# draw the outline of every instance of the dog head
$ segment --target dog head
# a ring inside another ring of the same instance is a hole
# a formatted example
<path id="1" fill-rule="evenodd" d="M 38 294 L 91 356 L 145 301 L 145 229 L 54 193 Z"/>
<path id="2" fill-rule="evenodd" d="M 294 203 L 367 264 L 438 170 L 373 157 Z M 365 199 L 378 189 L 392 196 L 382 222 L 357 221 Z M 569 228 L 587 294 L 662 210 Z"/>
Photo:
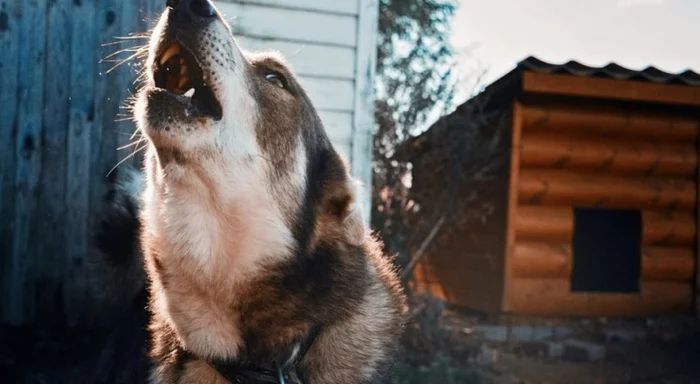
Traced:
<path id="1" fill-rule="evenodd" d="M 137 124 L 150 143 L 146 164 L 149 182 L 161 195 L 185 205 L 199 200 L 225 211 L 228 202 L 236 201 L 253 210 L 257 201 L 266 206 L 265 220 L 278 222 L 300 243 L 325 231 L 335 236 L 341 235 L 357 245 L 363 242 L 364 226 L 355 199 L 355 192 L 347 168 L 334 150 L 312 103 L 290 68 L 279 55 L 272 53 L 248 53 L 240 49 L 227 24 L 213 5 L 207 0 L 170 0 L 152 34 L 146 66 L 147 76 L 146 86 L 140 90 L 134 111 Z M 240 215 L 255 215 L 259 213 L 248 212 Z"/>

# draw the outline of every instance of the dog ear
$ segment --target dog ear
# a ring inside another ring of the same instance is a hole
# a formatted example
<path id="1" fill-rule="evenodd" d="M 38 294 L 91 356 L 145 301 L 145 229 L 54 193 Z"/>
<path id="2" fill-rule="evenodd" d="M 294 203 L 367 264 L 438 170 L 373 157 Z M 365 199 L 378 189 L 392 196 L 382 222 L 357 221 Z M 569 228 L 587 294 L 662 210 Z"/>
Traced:
<path id="1" fill-rule="evenodd" d="M 331 220 L 326 222 L 335 234 L 334 236 L 341 236 L 344 240 L 353 245 L 358 246 L 364 244 L 366 234 L 366 230 L 363 219 L 361 207 L 357 202 L 358 191 L 360 187 L 358 183 L 348 176 L 340 180 L 339 183 L 329 187 L 330 192 L 325 199 L 325 207 L 326 217 Z"/>

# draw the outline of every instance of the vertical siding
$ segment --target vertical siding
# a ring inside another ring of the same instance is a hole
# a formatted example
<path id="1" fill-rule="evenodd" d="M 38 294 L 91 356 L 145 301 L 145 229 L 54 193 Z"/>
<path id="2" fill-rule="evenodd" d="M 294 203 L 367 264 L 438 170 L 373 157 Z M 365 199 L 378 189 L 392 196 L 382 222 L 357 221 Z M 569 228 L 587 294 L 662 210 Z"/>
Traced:
<path id="1" fill-rule="evenodd" d="M 102 128 L 94 130 L 91 145 L 91 176 L 90 207 L 97 207 L 105 192 L 104 187 L 107 173 L 117 163 L 116 150 L 118 144 L 115 120 L 118 118 L 121 89 L 128 85 L 120 82 L 120 71 L 109 71 L 116 64 L 111 62 L 100 62 L 97 68 L 98 75 L 96 79 L 94 91 L 95 115 L 95 122 L 97 126 Z M 128 47 L 129 43 L 105 45 L 115 42 L 115 37 L 122 36 L 120 25 L 121 20 L 120 9 L 121 0 L 96 0 L 95 24 L 94 28 L 97 35 L 99 48 L 95 50 L 96 56 L 93 60 L 98 61 L 106 57 L 111 53 Z M 125 59 L 127 52 L 123 55 L 116 55 L 113 60 Z"/>
<path id="2" fill-rule="evenodd" d="M 34 308 L 34 272 L 30 267 L 36 261 L 36 243 L 32 235 L 35 231 L 37 224 L 37 208 L 41 170 L 41 140 L 44 111 L 44 71 L 46 28 L 46 2 L 29 0 L 21 1 L 20 28 L 19 67 L 17 133 L 15 139 L 14 227 L 9 284 L 7 315 L 9 322 L 15 324 L 24 322 L 26 317 L 33 318 Z"/>
<path id="3" fill-rule="evenodd" d="M 118 126 L 115 122 L 122 101 L 133 89 L 135 70 L 129 67 L 118 73 L 106 75 L 107 63 L 99 64 L 99 60 L 120 46 L 99 47 L 104 43 L 114 42 L 116 36 L 146 31 L 146 19 L 154 20 L 153 12 L 162 10 L 162 2 L 154 0 L 45 1 L 33 0 L 2 0 L 0 4 L 0 96 L 0 246 L 0 321 L 15 324 L 39 321 L 75 323 L 83 319 L 86 291 L 84 267 L 89 238 L 89 220 L 91 209 L 99 203 L 108 171 L 117 162 L 117 130 L 132 131 L 134 127 L 128 123 Z"/>
<path id="4" fill-rule="evenodd" d="M 99 128 L 94 124 L 95 110 L 94 99 L 96 63 L 94 59 L 97 43 L 94 31 L 96 22 L 94 7 L 74 5 L 73 14 L 74 18 L 82 22 L 72 24 L 70 74 L 70 114 L 66 146 L 67 164 L 65 176 L 66 184 L 65 206 L 66 210 L 64 235 L 67 246 L 62 268 L 64 277 L 63 290 L 63 308 L 69 324 L 75 324 L 80 316 L 81 308 L 86 292 L 85 276 L 82 269 L 87 251 L 88 237 L 88 217 L 90 210 L 90 195 L 91 181 L 91 134 Z"/>
<path id="5" fill-rule="evenodd" d="M 18 113 L 17 108 L 19 61 L 20 33 L 21 20 L 19 16 L 21 5 L 13 0 L 5 0 L 0 2 L 0 53 L 0 68 L 2 75 L 0 79 L 0 131 L 0 218 L 0 251 L 4 257 L 0 257 L 0 293 L 2 297 L 0 308 L 3 320 L 9 318 L 10 296 L 14 279 L 11 275 L 14 267 L 13 243 L 14 213 L 15 139 Z"/>
<path id="6" fill-rule="evenodd" d="M 59 0 L 49 5 L 47 27 L 50 33 L 46 33 L 46 58 L 44 62 L 45 74 L 45 96 L 43 122 L 43 141 L 40 147 L 41 155 L 41 174 L 38 199 L 37 232 L 42 234 L 42 241 L 37 243 L 34 283 L 36 285 L 37 315 L 40 319 L 43 314 L 55 313 L 56 307 L 55 293 L 60 289 L 59 279 L 63 270 L 62 258 L 66 251 L 66 245 L 64 237 L 65 189 L 64 179 L 66 168 L 66 127 L 68 123 L 69 97 L 69 84 L 70 76 L 66 73 L 70 66 L 71 44 L 71 13 L 74 7 L 71 0 Z"/>

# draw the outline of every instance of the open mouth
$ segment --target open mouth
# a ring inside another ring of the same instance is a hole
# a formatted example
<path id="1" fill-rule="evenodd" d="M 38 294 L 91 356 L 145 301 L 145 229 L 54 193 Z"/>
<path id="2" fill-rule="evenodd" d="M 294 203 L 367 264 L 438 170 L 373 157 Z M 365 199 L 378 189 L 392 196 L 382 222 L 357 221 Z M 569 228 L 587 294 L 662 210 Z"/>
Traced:
<path id="1" fill-rule="evenodd" d="M 154 74 L 155 86 L 178 96 L 177 98 L 186 104 L 186 115 L 196 117 L 209 117 L 215 120 L 220 120 L 222 116 L 222 107 L 211 88 L 206 85 L 202 69 L 190 52 L 178 43 L 169 43 L 156 60 L 154 67 Z"/>

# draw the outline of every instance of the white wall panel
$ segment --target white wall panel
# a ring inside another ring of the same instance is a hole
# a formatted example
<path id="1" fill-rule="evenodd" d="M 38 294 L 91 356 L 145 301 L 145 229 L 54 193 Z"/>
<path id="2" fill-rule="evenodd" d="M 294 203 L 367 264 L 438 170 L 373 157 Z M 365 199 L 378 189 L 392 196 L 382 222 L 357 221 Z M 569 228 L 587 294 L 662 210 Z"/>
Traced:
<path id="1" fill-rule="evenodd" d="M 378 0 L 247 0 L 235 1 L 217 1 L 218 8 L 229 19 L 242 47 L 249 50 L 276 50 L 283 54 L 291 65 L 317 108 L 328 134 L 337 150 L 351 162 L 352 172 L 366 187 L 361 199 L 365 205 L 363 212 L 369 220 L 372 171 L 372 144 L 374 95 L 373 88 L 376 60 L 376 43 L 378 12 Z"/>
<path id="2" fill-rule="evenodd" d="M 346 80 L 306 77 L 300 77 L 299 80 L 306 90 L 309 96 L 317 109 L 322 110 L 347 111 L 353 111 L 354 97 L 354 81 Z"/>
<path id="3" fill-rule="evenodd" d="M 274 50 L 280 52 L 292 66 L 296 74 L 300 75 L 330 77 L 353 80 L 355 75 L 355 48 L 343 47 L 269 39 L 263 39 L 244 36 L 238 36 L 241 48 L 248 50 Z"/>
<path id="4" fill-rule="evenodd" d="M 217 6 L 231 24 L 234 33 L 244 35 L 258 37 L 336 45 L 351 47 L 356 46 L 357 30 L 357 17 L 348 15 L 333 14 L 263 6 L 250 4 L 220 3 Z"/>
<path id="5" fill-rule="evenodd" d="M 358 11 L 358 0 L 244 0 L 236 2 L 240 3 L 260 4 L 263 5 L 274 6 L 282 8 L 288 8 L 320 11 L 334 13 L 339 13 L 352 15 L 356 15 Z M 237 1 L 228 0 L 224 1 L 220 1 L 217 3 L 230 2 L 235 2 Z"/>

